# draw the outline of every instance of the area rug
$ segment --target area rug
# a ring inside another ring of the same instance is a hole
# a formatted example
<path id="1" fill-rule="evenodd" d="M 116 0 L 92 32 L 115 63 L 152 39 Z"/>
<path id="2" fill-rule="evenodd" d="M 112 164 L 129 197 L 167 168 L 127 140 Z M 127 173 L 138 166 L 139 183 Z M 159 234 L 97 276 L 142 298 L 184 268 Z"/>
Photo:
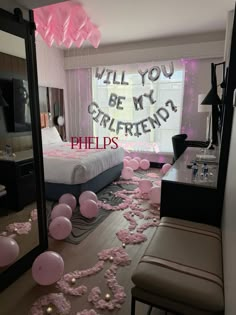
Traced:
<path id="1" fill-rule="evenodd" d="M 97 194 L 98 200 L 102 201 L 104 204 L 108 204 L 112 206 L 117 206 L 123 202 L 123 199 L 114 195 L 115 192 L 125 190 L 134 191 L 138 186 L 138 184 L 133 184 L 129 182 L 142 179 L 149 179 L 153 181 L 160 178 L 160 169 L 150 169 L 146 171 L 142 170 L 135 171 L 134 176 L 131 181 L 120 178 L 120 181 L 114 182 L 109 185 L 102 190 Z M 107 218 L 112 211 L 100 208 L 98 217 L 92 219 L 88 219 L 84 217 L 80 214 L 79 205 L 77 207 L 74 211 L 71 219 L 72 225 L 72 231 L 69 237 L 65 239 L 65 241 L 74 244 L 78 244 L 84 239 L 101 223 Z M 51 211 L 57 203 L 51 201 L 47 201 L 46 204 L 47 211 L 48 225 L 50 224 L 51 218 L 50 220 Z"/>

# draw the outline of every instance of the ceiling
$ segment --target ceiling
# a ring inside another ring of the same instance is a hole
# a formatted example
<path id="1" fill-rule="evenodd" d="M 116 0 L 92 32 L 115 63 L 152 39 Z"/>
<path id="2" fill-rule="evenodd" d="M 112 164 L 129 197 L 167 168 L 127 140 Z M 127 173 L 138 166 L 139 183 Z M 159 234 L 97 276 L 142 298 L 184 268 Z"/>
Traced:
<path id="1" fill-rule="evenodd" d="M 81 3 L 93 23 L 97 25 L 101 32 L 101 41 L 100 45 L 107 45 L 158 39 L 187 35 L 220 31 L 225 30 L 228 11 L 233 10 L 235 5 L 235 0 L 164 0 L 120 0 L 116 1 L 106 0 L 72 0 L 75 2 Z M 14 0 L 25 8 L 32 8 L 63 1 L 52 0 Z"/>

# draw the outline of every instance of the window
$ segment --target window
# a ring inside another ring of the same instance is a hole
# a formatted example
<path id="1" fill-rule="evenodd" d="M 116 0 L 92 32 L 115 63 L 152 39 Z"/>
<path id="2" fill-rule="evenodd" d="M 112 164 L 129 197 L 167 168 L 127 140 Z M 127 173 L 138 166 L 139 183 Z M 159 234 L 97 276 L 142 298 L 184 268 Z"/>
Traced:
<path id="1" fill-rule="evenodd" d="M 172 152 L 172 144 L 171 137 L 180 132 L 182 114 L 184 83 L 184 65 L 179 61 L 173 61 L 173 73 L 170 78 L 166 76 L 171 70 L 171 62 L 164 62 L 114 66 L 93 68 L 92 81 L 92 86 L 93 100 L 101 112 L 100 117 L 104 114 L 109 118 L 109 124 L 104 124 L 102 119 L 93 114 L 93 127 L 94 135 L 102 139 L 104 137 L 118 137 L 118 144 L 131 151 L 139 151 Z M 158 68 L 161 70 L 158 79 L 154 80 L 158 75 Z M 109 125 L 113 119 L 113 124 L 111 128 Z M 144 75 L 139 74 L 144 72 L 148 70 Z M 162 69 L 165 65 L 166 72 Z M 157 117 L 159 122 L 157 124 Z"/>

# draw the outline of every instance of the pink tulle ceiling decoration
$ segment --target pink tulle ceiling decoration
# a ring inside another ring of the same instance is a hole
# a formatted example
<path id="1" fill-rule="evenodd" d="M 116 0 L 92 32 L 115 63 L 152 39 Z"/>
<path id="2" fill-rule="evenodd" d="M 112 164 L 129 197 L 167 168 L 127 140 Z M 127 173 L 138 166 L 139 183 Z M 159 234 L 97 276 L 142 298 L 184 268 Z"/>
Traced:
<path id="1" fill-rule="evenodd" d="M 73 43 L 79 48 L 80 48 L 85 40 L 87 40 L 92 44 L 94 48 L 98 47 L 100 42 L 101 36 L 99 29 L 94 25 L 88 17 L 85 11 L 81 5 L 74 2 L 68 1 L 66 2 L 58 3 L 53 5 L 45 6 L 40 8 L 34 9 L 34 16 L 36 27 L 36 35 L 40 34 L 44 41 L 51 47 L 54 41 L 59 46 L 63 45 L 69 49 Z"/>

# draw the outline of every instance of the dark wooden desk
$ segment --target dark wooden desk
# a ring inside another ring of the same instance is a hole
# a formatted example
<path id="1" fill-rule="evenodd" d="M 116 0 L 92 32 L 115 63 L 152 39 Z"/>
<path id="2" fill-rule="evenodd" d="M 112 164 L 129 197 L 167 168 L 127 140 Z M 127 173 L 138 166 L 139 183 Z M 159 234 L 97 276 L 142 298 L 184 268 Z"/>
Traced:
<path id="1" fill-rule="evenodd" d="M 25 205 L 35 201 L 36 195 L 35 181 L 34 168 L 34 163 L 32 150 L 28 150 L 26 151 L 16 152 L 16 157 L 7 159 L 5 158 L 0 158 L 0 181 L 6 188 L 7 193 L 4 198 L 0 198 L 0 208 L 18 211 L 23 209 Z"/>
<path id="2" fill-rule="evenodd" d="M 211 172 L 214 176 L 209 176 L 209 180 L 201 180 L 199 177 L 196 181 L 192 179 L 192 170 L 186 167 L 191 161 L 196 159 L 196 154 L 203 154 L 203 153 L 201 148 L 191 148 L 189 147 L 179 158 L 168 172 L 162 179 L 161 202 L 160 215 L 162 216 L 172 217 L 203 223 L 216 226 L 220 226 L 221 218 L 221 210 L 219 206 L 217 191 L 218 161 L 218 151 L 211 151 L 207 153 L 216 156 L 215 163 L 208 163 L 209 173 Z M 198 163 L 199 169 L 201 168 L 202 163 Z"/>

